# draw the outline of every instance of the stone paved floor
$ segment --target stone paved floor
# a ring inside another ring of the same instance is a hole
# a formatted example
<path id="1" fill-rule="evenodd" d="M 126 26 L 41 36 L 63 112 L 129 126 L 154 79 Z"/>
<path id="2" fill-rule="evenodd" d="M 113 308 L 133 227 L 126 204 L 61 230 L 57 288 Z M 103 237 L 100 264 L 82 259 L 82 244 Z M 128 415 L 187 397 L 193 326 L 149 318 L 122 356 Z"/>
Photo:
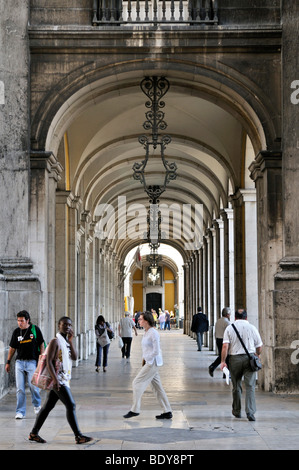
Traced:
<path id="1" fill-rule="evenodd" d="M 39 434 L 48 442 L 42 446 L 28 441 L 28 435 L 33 425 L 35 416 L 28 395 L 27 416 L 22 420 L 15 420 L 15 389 L 0 400 L 0 450 L 101 450 L 108 455 L 110 451 L 116 452 L 144 450 L 160 452 L 194 452 L 201 450 L 299 450 L 299 396 L 279 396 L 257 390 L 257 410 L 255 422 L 248 422 L 244 410 L 242 419 L 235 419 L 231 414 L 231 385 L 226 385 L 219 368 L 214 374 L 214 378 L 210 377 L 207 371 L 208 365 L 215 359 L 215 355 L 207 350 L 197 352 L 196 341 L 176 330 L 160 332 L 165 365 L 161 369 L 160 375 L 173 409 L 173 420 L 159 422 L 154 416 L 161 411 L 150 389 L 145 392 L 142 403 L 142 411 L 138 417 L 126 420 L 122 417 L 130 408 L 132 397 L 131 383 L 140 367 L 142 331 L 133 339 L 132 356 L 129 362 L 122 359 L 116 341 L 111 342 L 108 372 L 95 373 L 94 356 L 73 369 L 72 391 L 77 404 L 77 411 L 80 428 L 86 434 L 94 437 L 93 441 L 87 445 L 81 446 L 75 445 L 73 436 L 66 419 L 63 405 L 57 405 L 48 418 Z"/>

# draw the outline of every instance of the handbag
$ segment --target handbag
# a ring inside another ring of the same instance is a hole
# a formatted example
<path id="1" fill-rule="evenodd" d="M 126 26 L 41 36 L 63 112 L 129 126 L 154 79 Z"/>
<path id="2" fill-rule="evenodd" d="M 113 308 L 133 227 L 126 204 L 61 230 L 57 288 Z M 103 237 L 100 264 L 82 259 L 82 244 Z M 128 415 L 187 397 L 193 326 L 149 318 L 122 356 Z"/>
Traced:
<path id="1" fill-rule="evenodd" d="M 109 323 L 106 323 L 107 326 L 111 331 L 107 330 L 107 333 L 110 340 L 112 340 L 114 337 L 115 336 L 113 330 L 112 332 L 111 328 Z"/>
<path id="2" fill-rule="evenodd" d="M 119 348 L 122 349 L 124 345 L 122 338 L 119 336 L 118 343 Z"/>
<path id="3" fill-rule="evenodd" d="M 240 335 L 234 324 L 232 324 L 232 326 L 234 329 L 245 351 L 248 357 L 250 362 L 250 366 L 252 370 L 252 371 L 256 372 L 262 369 L 262 364 L 259 357 L 255 354 L 253 353 L 249 353 L 247 349 L 244 344 L 243 340 L 242 340 Z"/>
<path id="4" fill-rule="evenodd" d="M 97 340 L 98 344 L 102 347 L 107 346 L 105 345 L 110 344 L 110 340 L 107 333 L 107 332 L 106 328 L 105 331 L 99 336 L 98 336 Z"/>
<path id="5" fill-rule="evenodd" d="M 43 390 L 52 390 L 54 383 L 54 381 L 48 369 L 47 364 L 47 347 L 45 352 L 39 356 L 37 367 L 33 375 L 31 382 L 33 385 Z M 61 364 L 58 358 L 54 362 L 54 367 L 56 376 L 58 372 Z"/>

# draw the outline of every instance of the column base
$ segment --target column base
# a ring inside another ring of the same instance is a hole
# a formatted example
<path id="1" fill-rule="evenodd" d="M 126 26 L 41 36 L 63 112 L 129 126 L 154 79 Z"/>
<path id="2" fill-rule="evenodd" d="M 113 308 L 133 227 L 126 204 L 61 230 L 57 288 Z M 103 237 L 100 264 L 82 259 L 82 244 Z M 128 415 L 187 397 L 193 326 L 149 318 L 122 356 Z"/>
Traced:
<path id="1" fill-rule="evenodd" d="M 28 311 L 33 323 L 39 323 L 41 315 L 41 292 L 39 279 L 31 271 L 33 267 L 32 262 L 27 258 L 0 258 L 0 306 L 1 304 L 0 326 L 2 333 L 0 348 L 1 352 L 0 357 L 0 364 L 4 365 L 7 359 L 7 354 L 12 333 L 17 326 L 17 313 L 22 310 Z M 8 374 L 4 371 L 4 367 L 0 367 L 0 397 L 4 395 L 8 389 L 14 382 L 14 373 Z"/>

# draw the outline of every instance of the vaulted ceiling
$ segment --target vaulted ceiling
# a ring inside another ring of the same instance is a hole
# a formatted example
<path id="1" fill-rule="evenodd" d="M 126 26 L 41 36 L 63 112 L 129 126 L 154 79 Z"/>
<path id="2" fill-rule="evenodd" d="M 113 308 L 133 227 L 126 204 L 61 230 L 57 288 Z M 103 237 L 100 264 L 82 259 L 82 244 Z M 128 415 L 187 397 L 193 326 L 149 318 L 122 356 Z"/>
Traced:
<path id="1" fill-rule="evenodd" d="M 129 250 L 141 242 L 133 236 L 119 237 L 113 233 L 113 224 L 124 224 L 124 207 L 119 211 L 121 201 L 126 201 L 126 209 L 137 203 L 148 207 L 148 198 L 141 184 L 133 178 L 133 163 L 142 161 L 145 155 L 144 150 L 137 137 L 147 132 L 143 129 L 146 110 L 146 97 L 140 88 L 141 77 L 124 81 L 120 81 L 86 91 L 66 111 L 67 116 L 65 128 L 68 143 L 69 165 L 67 169 L 71 192 L 82 199 L 85 211 L 89 211 L 93 220 L 98 220 L 103 204 L 109 204 L 114 210 L 110 228 L 112 246 L 119 256 L 124 259 Z M 179 80 L 169 78 L 170 88 L 164 98 L 165 104 L 165 120 L 168 126 L 164 133 L 169 134 L 172 140 L 166 149 L 166 159 L 170 162 L 175 162 L 177 166 L 177 178 L 169 184 L 160 202 L 169 206 L 175 204 L 183 214 L 183 205 L 190 204 L 193 208 L 197 205 L 203 205 L 203 228 L 208 227 L 214 218 L 219 217 L 219 211 L 229 204 L 229 194 L 242 184 L 244 180 L 245 138 L 246 134 L 240 119 L 222 105 L 221 101 L 205 99 L 194 87 L 185 84 Z M 147 184 L 156 184 L 163 169 L 161 165 L 159 152 L 152 152 L 147 168 Z M 181 227 L 181 234 L 172 234 L 166 242 L 176 247 L 183 253 L 186 246 L 186 236 Z M 137 230 L 139 234 L 145 232 L 147 227 L 146 216 L 142 226 L 141 215 L 136 212 L 135 216 L 140 223 Z M 134 219 L 134 215 L 131 211 L 126 220 Z"/>

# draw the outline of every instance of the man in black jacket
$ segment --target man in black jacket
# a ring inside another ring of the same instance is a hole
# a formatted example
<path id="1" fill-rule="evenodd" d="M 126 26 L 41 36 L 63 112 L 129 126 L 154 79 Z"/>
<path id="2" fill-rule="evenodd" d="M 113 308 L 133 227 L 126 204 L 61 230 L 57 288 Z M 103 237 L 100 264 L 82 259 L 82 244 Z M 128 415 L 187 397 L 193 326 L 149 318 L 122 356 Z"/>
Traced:
<path id="1" fill-rule="evenodd" d="M 191 330 L 192 332 L 196 333 L 197 337 L 198 352 L 199 351 L 201 351 L 202 347 L 203 337 L 203 333 L 209 330 L 209 323 L 207 318 L 205 314 L 202 312 L 202 308 L 198 306 L 197 313 L 193 315 Z"/>

